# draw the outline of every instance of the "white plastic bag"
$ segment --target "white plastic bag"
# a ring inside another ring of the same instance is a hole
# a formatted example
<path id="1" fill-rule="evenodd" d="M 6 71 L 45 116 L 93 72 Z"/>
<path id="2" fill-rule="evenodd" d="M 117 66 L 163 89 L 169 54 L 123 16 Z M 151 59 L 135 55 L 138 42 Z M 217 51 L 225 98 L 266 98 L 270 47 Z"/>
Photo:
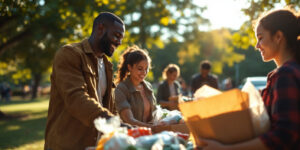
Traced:
<path id="1" fill-rule="evenodd" d="M 186 142 L 182 139 L 177 136 L 174 132 L 167 131 L 163 131 L 163 132 L 148 136 L 143 136 L 136 139 L 136 147 L 142 149 L 149 149 L 154 150 L 160 149 L 165 146 L 172 146 L 175 148 L 170 148 L 175 150 L 177 149 L 179 150 L 180 144 L 185 145 L 186 145 Z"/>
<path id="2" fill-rule="evenodd" d="M 172 110 L 172 111 L 165 109 L 161 108 L 158 104 L 158 106 L 156 106 L 156 110 L 152 113 L 153 117 L 153 124 L 156 125 L 163 125 L 161 124 L 168 125 L 178 123 L 178 122 L 182 117 L 182 115 L 180 111 L 176 110 Z"/>
<path id="3" fill-rule="evenodd" d="M 107 150 L 122 149 L 126 149 L 128 146 L 136 144 L 133 142 L 135 142 L 133 138 L 127 135 L 127 129 L 122 127 L 120 127 L 120 118 L 117 116 L 116 116 L 109 119 L 102 118 L 100 117 L 94 120 L 94 122 L 95 126 L 98 131 L 103 133 L 100 140 L 100 134 L 98 134 L 98 137 L 96 145 L 96 150 Z"/>
<path id="4" fill-rule="evenodd" d="M 115 133 L 117 134 L 113 134 L 115 135 L 107 141 L 104 146 L 104 150 L 122 150 L 128 148 L 130 146 L 132 146 L 136 144 L 136 142 L 133 137 L 126 135 L 128 134 L 120 133 Z"/>
<path id="5" fill-rule="evenodd" d="M 249 97 L 249 108 L 251 108 L 251 117 L 254 130 L 256 136 L 260 135 L 264 133 L 269 130 L 270 124 L 269 117 L 266 110 L 265 106 L 262 100 L 262 98 L 259 92 L 258 91 L 250 81 L 247 81 L 244 86 L 243 85 L 242 91 L 248 93 Z"/>

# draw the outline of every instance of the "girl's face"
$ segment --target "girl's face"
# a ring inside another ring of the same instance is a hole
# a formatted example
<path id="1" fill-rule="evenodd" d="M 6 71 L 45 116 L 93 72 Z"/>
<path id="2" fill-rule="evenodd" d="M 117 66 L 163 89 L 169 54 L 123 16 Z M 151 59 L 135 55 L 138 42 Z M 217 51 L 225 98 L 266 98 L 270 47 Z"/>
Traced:
<path id="1" fill-rule="evenodd" d="M 256 48 L 261 52 L 262 60 L 266 62 L 274 59 L 277 58 L 279 53 L 278 46 L 268 30 L 264 29 L 261 24 L 259 24 L 256 29 L 256 35 L 257 41 Z"/>
<path id="2" fill-rule="evenodd" d="M 128 65 L 128 67 L 130 74 L 131 79 L 134 83 L 138 83 L 138 84 L 142 82 L 145 78 L 149 70 L 148 71 L 148 67 L 149 65 L 147 60 L 143 60 L 135 64 L 132 65 L 134 66 Z"/>
<path id="3" fill-rule="evenodd" d="M 173 71 L 175 72 L 171 72 L 167 73 L 167 80 L 171 81 L 172 82 L 176 80 L 178 76 L 177 71 Z"/>

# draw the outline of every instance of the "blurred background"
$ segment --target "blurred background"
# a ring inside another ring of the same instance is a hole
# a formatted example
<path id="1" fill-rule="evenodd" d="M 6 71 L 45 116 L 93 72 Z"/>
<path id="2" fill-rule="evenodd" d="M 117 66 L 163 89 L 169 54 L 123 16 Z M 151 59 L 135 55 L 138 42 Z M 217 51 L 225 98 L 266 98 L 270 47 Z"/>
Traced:
<path id="1" fill-rule="evenodd" d="M 146 78 L 155 86 L 162 80 L 162 71 L 170 63 L 179 64 L 181 71 L 181 77 L 189 87 L 192 75 L 199 72 L 199 63 L 205 59 L 212 61 L 212 73 L 218 76 L 221 89 L 227 90 L 226 84 L 233 84 L 230 88 L 239 86 L 246 77 L 265 76 L 276 66 L 273 62 L 263 63 L 259 52 L 255 48 L 256 41 L 252 27 L 252 21 L 259 17 L 262 12 L 276 8 L 282 8 L 287 5 L 291 5 L 298 11 L 300 6 L 300 0 L 165 0 L 42 0 L 0 0 L 0 89 L 1 93 L 0 112 L 0 149 L 42 149 L 43 144 L 44 132 L 50 88 L 50 79 L 52 63 L 55 52 L 65 43 L 78 42 L 90 36 L 93 20 L 99 12 L 108 11 L 114 13 L 124 20 L 126 27 L 125 37 L 122 44 L 115 52 L 111 59 L 113 63 L 115 72 L 120 55 L 128 46 L 135 44 L 149 51 L 152 61 L 152 69 Z"/>

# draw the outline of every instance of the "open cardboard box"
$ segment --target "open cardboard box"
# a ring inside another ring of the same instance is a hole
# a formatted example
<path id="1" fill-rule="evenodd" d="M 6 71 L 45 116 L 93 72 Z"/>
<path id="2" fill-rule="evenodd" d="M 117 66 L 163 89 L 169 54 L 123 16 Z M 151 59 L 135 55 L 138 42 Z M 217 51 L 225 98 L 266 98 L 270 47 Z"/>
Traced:
<path id="1" fill-rule="evenodd" d="M 158 133 L 164 131 L 168 131 L 179 132 L 189 134 L 189 130 L 185 123 L 179 123 L 181 124 L 165 125 L 161 125 L 153 126 L 152 128 L 152 132 L 154 133 Z"/>
<path id="2" fill-rule="evenodd" d="M 204 98 L 203 99 L 194 101 L 181 103 L 179 105 L 180 110 L 187 125 L 193 136 L 194 141 L 196 145 L 201 146 L 204 144 L 198 139 L 201 138 L 213 139 L 225 144 L 231 144 L 251 139 L 263 133 L 268 129 L 268 119 L 263 121 L 267 123 L 262 123 L 261 118 L 259 114 L 265 106 L 260 106 L 264 103 L 259 103 L 261 105 L 252 106 L 250 108 L 248 93 L 243 92 L 238 89 L 234 89 L 217 95 Z"/>

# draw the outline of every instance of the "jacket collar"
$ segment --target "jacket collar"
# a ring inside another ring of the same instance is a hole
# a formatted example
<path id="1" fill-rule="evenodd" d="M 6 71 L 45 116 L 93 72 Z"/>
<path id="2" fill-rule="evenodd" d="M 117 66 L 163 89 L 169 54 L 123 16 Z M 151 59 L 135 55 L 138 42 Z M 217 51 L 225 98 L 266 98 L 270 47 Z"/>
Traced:
<path id="1" fill-rule="evenodd" d="M 110 70 L 112 70 L 113 64 L 108 60 L 107 56 L 103 56 L 103 60 L 106 65 L 105 67 L 110 68 Z"/>
<path id="2" fill-rule="evenodd" d="M 164 86 L 169 86 L 167 80 L 164 80 L 163 83 Z"/>
<path id="3" fill-rule="evenodd" d="M 82 41 L 83 45 L 83 51 L 86 53 L 94 53 L 94 52 L 91 47 L 90 42 L 89 44 L 88 39 L 85 39 Z"/>
<path id="4" fill-rule="evenodd" d="M 130 79 L 130 76 L 127 76 L 125 80 L 124 81 L 124 82 L 127 86 L 130 92 L 133 92 L 131 93 L 136 92 L 140 90 L 137 90 L 133 84 Z M 148 91 L 152 92 L 152 89 L 144 82 L 146 81 L 142 81 L 142 83 L 146 89 Z"/>
<path id="5" fill-rule="evenodd" d="M 97 57 L 94 53 L 94 52 L 91 47 L 90 42 L 89 44 L 88 39 L 85 39 L 82 41 L 83 45 L 83 51 L 88 54 L 93 54 L 97 59 Z M 113 64 L 109 61 L 105 55 L 103 55 L 103 59 L 104 63 L 108 66 L 105 66 L 105 67 L 113 69 L 112 68 Z"/>
<path id="6" fill-rule="evenodd" d="M 162 84 L 167 88 L 169 88 L 169 84 L 168 84 L 167 80 L 164 80 Z M 176 88 L 178 88 L 178 85 L 176 79 L 173 83 Z"/>

